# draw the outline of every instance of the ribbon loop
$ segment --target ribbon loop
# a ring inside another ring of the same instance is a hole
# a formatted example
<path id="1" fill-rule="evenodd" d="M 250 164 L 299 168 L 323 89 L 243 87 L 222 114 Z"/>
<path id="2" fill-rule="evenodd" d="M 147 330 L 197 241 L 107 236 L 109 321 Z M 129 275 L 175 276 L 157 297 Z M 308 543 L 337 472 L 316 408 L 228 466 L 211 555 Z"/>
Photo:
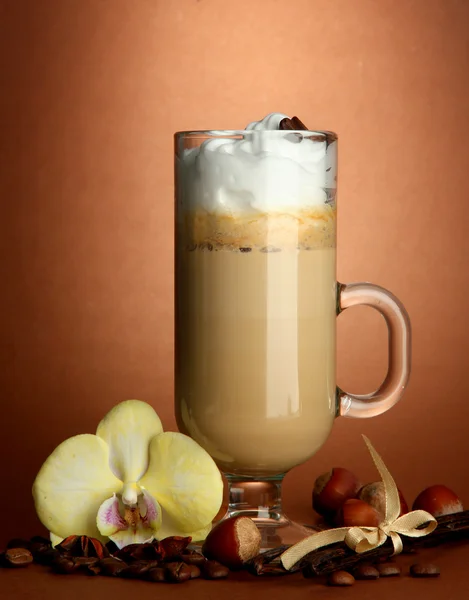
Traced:
<path id="1" fill-rule="evenodd" d="M 352 550 L 361 554 L 379 547 L 390 537 L 393 545 L 393 554 L 399 554 L 403 548 L 403 543 L 400 534 L 410 537 L 421 537 L 433 532 L 437 525 L 436 519 L 429 512 L 418 510 L 400 516 L 400 501 L 397 487 L 384 462 L 367 438 L 363 436 L 374 463 L 380 474 L 384 485 L 386 504 L 386 513 L 383 522 L 377 527 L 345 527 L 327 530 L 316 533 L 293 545 L 281 555 L 281 561 L 284 567 L 288 570 L 306 555 L 320 548 L 342 541 Z M 422 528 L 425 523 L 426 527 Z"/>
<path id="2" fill-rule="evenodd" d="M 389 537 L 390 537 L 393 544 L 393 555 L 396 555 L 401 553 L 403 548 L 403 543 L 401 538 L 398 533 L 394 532 L 395 531 L 390 531 L 389 533 Z"/>

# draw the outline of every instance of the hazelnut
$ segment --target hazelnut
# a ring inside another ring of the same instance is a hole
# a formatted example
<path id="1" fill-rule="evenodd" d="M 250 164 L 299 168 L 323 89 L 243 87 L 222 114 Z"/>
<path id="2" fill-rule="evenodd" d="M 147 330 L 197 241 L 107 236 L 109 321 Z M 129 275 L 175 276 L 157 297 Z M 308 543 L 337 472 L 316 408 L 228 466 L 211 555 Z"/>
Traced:
<path id="1" fill-rule="evenodd" d="M 435 517 L 461 512 L 463 511 L 463 506 L 459 498 L 454 492 L 444 485 L 433 485 L 422 491 L 417 497 L 413 504 L 413 510 L 423 510 L 428 512 Z"/>
<path id="2" fill-rule="evenodd" d="M 238 569 L 242 567 L 244 563 L 253 558 L 259 553 L 261 542 L 261 535 L 253 520 L 247 517 L 241 516 L 221 520 L 208 535 L 203 545 L 202 550 L 204 556 L 210 560 L 214 560 L 231 569 Z"/>
<path id="3" fill-rule="evenodd" d="M 367 484 L 359 490 L 358 498 L 368 503 L 380 513 L 384 518 L 386 511 L 386 504 L 384 483 L 380 481 Z M 407 503 L 403 496 L 402 492 L 398 489 L 400 504 L 400 516 L 409 512 Z"/>
<path id="4" fill-rule="evenodd" d="M 312 504 L 315 511 L 324 517 L 329 518 L 333 517 L 345 501 L 351 498 L 356 498 L 358 492 L 361 486 L 355 475 L 350 471 L 344 468 L 335 468 L 330 471 L 319 476 L 315 482 L 312 497 Z"/>
<path id="5" fill-rule="evenodd" d="M 341 508 L 336 515 L 335 521 L 338 526 L 348 527 L 361 526 L 377 527 L 381 523 L 382 518 L 379 512 L 373 507 L 362 500 L 356 499 L 348 499 L 343 504 Z"/>

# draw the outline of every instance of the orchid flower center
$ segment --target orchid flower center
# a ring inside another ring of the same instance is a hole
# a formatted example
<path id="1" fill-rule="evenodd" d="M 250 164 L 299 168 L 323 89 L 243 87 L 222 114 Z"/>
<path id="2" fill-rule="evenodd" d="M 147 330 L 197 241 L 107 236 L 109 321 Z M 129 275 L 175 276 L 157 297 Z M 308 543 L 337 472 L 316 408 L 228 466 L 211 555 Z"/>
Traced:
<path id="1" fill-rule="evenodd" d="M 138 506 L 134 507 L 130 507 L 126 506 L 124 512 L 124 519 L 127 524 L 130 528 L 136 529 L 137 526 L 141 519 L 141 515 Z"/>
<path id="2" fill-rule="evenodd" d="M 130 507 L 134 507 L 137 505 L 139 496 L 141 496 L 143 492 L 137 482 L 124 482 L 121 494 L 122 502 L 126 505 Z"/>

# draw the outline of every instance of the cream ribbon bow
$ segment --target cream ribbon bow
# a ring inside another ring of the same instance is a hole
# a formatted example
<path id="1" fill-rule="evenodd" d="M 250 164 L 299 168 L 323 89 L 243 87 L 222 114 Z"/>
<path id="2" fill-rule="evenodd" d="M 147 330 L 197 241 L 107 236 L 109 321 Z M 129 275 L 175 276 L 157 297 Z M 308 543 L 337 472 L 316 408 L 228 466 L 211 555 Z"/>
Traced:
<path id="1" fill-rule="evenodd" d="M 398 554 L 403 550 L 403 545 L 400 535 L 411 537 L 421 537 L 430 534 L 437 526 L 437 520 L 428 512 L 421 510 L 412 511 L 400 517 L 400 501 L 397 487 L 389 471 L 367 437 L 363 436 L 365 442 L 384 484 L 386 503 L 386 512 L 384 520 L 378 527 L 359 526 L 353 527 L 345 527 L 318 532 L 293 545 L 281 555 L 281 561 L 284 567 L 288 570 L 307 554 L 328 545 L 343 541 L 354 551 L 360 554 L 374 549 L 384 544 L 387 538 L 391 538 L 394 549 L 393 554 Z M 426 528 L 418 528 L 426 523 Z"/>

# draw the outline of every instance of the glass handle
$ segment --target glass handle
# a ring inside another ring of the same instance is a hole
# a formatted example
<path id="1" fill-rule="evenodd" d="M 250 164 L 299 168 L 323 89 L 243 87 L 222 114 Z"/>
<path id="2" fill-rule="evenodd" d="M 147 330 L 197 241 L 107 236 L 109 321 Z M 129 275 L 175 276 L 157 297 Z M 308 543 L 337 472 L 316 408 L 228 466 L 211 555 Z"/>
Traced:
<path id="1" fill-rule="evenodd" d="M 339 415 L 356 418 L 365 418 L 377 416 L 385 412 L 397 403 L 402 396 L 410 376 L 411 360 L 411 328 L 409 316 L 403 305 L 392 293 L 381 287 L 368 283 L 354 283 L 352 284 L 338 284 L 338 314 L 347 308 L 359 305 L 364 305 L 372 307 L 380 312 L 385 319 L 388 329 L 389 364 L 387 374 L 382 384 L 375 392 L 364 395 L 352 395 L 338 389 Z"/>

